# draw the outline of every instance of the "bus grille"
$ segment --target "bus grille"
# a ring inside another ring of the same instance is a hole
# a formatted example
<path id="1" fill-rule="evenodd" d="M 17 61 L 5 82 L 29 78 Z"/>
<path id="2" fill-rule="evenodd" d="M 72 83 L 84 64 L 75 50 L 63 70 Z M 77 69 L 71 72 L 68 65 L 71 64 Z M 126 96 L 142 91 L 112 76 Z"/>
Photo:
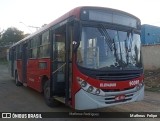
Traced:
<path id="1" fill-rule="evenodd" d="M 136 78 L 140 76 L 140 74 L 138 73 L 127 74 L 121 73 L 117 73 L 119 74 L 98 74 L 94 76 L 96 79 L 101 80 L 109 80 L 107 81 L 112 80 L 110 81 L 117 80 L 128 80 Z"/>
<path id="2" fill-rule="evenodd" d="M 105 97 L 105 102 L 106 104 L 110 104 L 122 102 L 130 101 L 132 99 L 133 95 L 133 93 L 129 93 L 131 94 L 126 94 L 125 97 L 125 99 L 121 100 L 115 100 L 116 96 L 110 96 L 106 98 Z"/>
<path id="3" fill-rule="evenodd" d="M 133 87 L 129 88 L 124 88 L 123 90 L 117 89 L 100 89 L 104 92 L 116 92 L 128 90 L 135 88 Z"/>

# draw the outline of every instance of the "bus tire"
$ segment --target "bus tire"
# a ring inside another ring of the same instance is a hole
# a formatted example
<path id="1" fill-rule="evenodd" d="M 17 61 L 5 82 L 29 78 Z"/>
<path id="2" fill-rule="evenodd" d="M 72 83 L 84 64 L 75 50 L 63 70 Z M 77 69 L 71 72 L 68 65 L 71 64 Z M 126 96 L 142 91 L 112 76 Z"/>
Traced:
<path id="1" fill-rule="evenodd" d="M 18 77 L 18 73 L 16 71 L 15 76 L 15 82 L 16 86 L 22 86 L 22 84 L 19 80 Z"/>
<path id="2" fill-rule="evenodd" d="M 58 106 L 59 102 L 54 99 L 55 98 L 50 97 L 50 81 L 46 81 L 44 85 L 43 91 L 45 103 L 50 107 L 54 107 Z"/>

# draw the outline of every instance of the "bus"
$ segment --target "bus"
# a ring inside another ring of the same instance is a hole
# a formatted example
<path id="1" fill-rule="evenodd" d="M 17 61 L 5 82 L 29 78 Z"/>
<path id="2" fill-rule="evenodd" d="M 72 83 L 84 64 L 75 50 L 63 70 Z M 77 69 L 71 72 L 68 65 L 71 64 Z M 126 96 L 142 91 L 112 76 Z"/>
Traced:
<path id="1" fill-rule="evenodd" d="M 110 106 L 143 100 L 144 96 L 144 79 L 142 58 L 141 49 L 141 41 L 140 36 L 141 24 L 140 19 L 126 12 L 110 8 L 87 6 L 82 6 L 73 9 L 59 18 L 32 34 L 19 41 L 10 47 L 9 52 L 10 75 L 15 78 L 15 84 L 18 86 L 24 85 L 44 94 L 44 99 L 47 105 L 52 107 L 57 106 L 58 103 L 61 102 L 70 107 L 77 110 L 84 110 L 102 108 Z"/>

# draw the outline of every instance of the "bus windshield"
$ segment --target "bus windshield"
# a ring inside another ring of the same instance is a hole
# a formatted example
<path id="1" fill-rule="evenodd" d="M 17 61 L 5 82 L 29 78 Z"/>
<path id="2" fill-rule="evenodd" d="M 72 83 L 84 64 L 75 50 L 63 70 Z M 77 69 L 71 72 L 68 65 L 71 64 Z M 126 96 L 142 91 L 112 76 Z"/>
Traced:
<path id="1" fill-rule="evenodd" d="M 80 44 L 77 51 L 77 64 L 82 67 L 92 69 L 104 70 L 111 69 L 139 69 L 142 67 L 141 58 L 141 44 L 140 35 L 131 30 L 129 31 L 122 31 L 111 29 L 110 29 L 103 27 L 82 27 L 82 32 L 81 37 Z"/>

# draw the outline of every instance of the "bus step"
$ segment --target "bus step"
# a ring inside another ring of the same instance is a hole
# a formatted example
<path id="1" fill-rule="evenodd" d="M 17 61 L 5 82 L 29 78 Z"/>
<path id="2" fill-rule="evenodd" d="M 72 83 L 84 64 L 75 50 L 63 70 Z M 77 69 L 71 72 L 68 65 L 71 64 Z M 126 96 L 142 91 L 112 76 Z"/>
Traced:
<path id="1" fill-rule="evenodd" d="M 27 87 L 27 83 L 23 83 L 23 86 Z"/>
<path id="2" fill-rule="evenodd" d="M 63 97 L 54 96 L 54 99 L 60 102 L 65 103 L 65 98 Z"/>

